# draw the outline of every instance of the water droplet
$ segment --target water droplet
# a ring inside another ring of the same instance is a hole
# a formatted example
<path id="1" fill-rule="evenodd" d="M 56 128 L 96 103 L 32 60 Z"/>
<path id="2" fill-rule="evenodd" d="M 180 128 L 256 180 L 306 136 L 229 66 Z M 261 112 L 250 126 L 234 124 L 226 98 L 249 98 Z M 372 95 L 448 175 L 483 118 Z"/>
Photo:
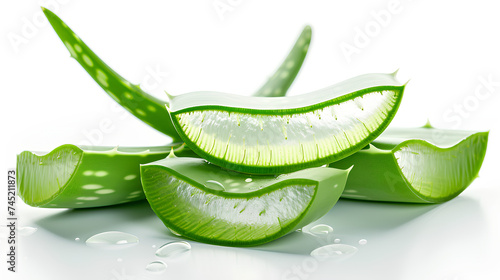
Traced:
<path id="1" fill-rule="evenodd" d="M 252 178 L 248 178 L 244 180 L 246 181 L 244 182 L 247 182 L 248 183 L 253 181 Z"/>
<path id="2" fill-rule="evenodd" d="M 319 224 L 314 226 L 309 230 L 309 232 L 318 235 L 323 235 L 328 234 L 332 232 L 333 232 L 333 228 L 331 226 L 323 224 Z"/>
<path id="3" fill-rule="evenodd" d="M 18 230 L 19 234 L 22 236 L 29 236 L 35 233 L 38 229 L 33 227 L 20 227 Z"/>
<path id="4" fill-rule="evenodd" d="M 318 259 L 338 259 L 342 258 L 343 259 L 356 253 L 358 250 L 356 247 L 344 244 L 331 244 L 329 245 L 323 246 L 316 249 L 311 252 L 310 255 Z"/>
<path id="5" fill-rule="evenodd" d="M 295 231 L 299 232 L 302 232 L 302 228 L 300 228 Z"/>
<path id="6" fill-rule="evenodd" d="M 164 262 L 160 261 L 153 261 L 146 266 L 146 270 L 150 272 L 155 274 L 159 274 L 163 273 L 166 269 L 167 265 Z"/>
<path id="7" fill-rule="evenodd" d="M 74 240 L 78 242 L 80 241 L 80 238 L 76 237 Z"/>
<path id="8" fill-rule="evenodd" d="M 126 233 L 117 231 L 108 231 L 110 232 L 105 232 L 97 234 L 93 236 L 86 240 L 86 244 L 92 247 L 107 248 L 111 249 L 118 248 L 127 248 L 135 245 L 140 241 L 137 237 L 131 234 Z"/>
<path id="9" fill-rule="evenodd" d="M 341 240 L 337 238 L 338 239 L 334 239 L 334 243 L 338 243 L 336 244 L 340 243 Z"/>
<path id="10" fill-rule="evenodd" d="M 367 244 L 367 240 L 365 239 L 360 239 L 358 243 L 361 245 L 366 245 Z"/>
<path id="11" fill-rule="evenodd" d="M 214 190 L 220 191 L 224 191 L 225 189 L 222 183 L 221 183 L 217 181 L 211 180 L 207 180 L 204 185 L 208 188 Z"/>
<path id="12" fill-rule="evenodd" d="M 188 242 L 184 241 L 180 241 L 178 242 L 173 242 L 167 243 L 161 246 L 156 252 L 156 256 L 161 257 L 172 257 L 180 255 L 191 250 L 191 246 Z"/>
<path id="13" fill-rule="evenodd" d="M 43 162 L 41 161 L 40 160 L 39 165 L 43 165 Z"/>

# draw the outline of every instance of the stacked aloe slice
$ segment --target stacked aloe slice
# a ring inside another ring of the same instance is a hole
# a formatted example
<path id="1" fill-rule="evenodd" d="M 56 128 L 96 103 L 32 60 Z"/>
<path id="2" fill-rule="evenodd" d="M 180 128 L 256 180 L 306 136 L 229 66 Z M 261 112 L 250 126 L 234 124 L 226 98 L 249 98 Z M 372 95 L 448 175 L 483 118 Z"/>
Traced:
<path id="1" fill-rule="evenodd" d="M 43 9 L 49 21 L 71 54 L 110 97 L 147 124 L 172 138 L 174 143 L 161 147 L 134 147 L 126 148 L 61 146 L 49 153 L 22 152 L 18 157 L 19 194 L 27 204 L 39 207 L 83 208 L 112 205 L 146 198 L 154 211 L 168 228 L 190 239 L 216 244 L 235 246 L 250 246 L 268 242 L 306 225 L 327 213 L 341 196 L 354 199 L 403 202 L 431 203 L 444 202 L 460 194 L 477 176 L 485 154 L 488 132 L 475 132 L 440 130 L 428 126 L 411 129 L 386 129 L 396 113 L 401 102 L 405 86 L 396 79 L 395 74 L 368 74 L 359 76 L 313 92 L 291 97 L 284 97 L 299 71 L 307 53 L 311 37 L 311 28 L 305 27 L 285 59 L 268 81 L 252 96 L 247 97 L 217 92 L 197 92 L 169 96 L 168 102 L 153 97 L 120 76 L 95 55 L 71 29 L 52 12 Z"/>

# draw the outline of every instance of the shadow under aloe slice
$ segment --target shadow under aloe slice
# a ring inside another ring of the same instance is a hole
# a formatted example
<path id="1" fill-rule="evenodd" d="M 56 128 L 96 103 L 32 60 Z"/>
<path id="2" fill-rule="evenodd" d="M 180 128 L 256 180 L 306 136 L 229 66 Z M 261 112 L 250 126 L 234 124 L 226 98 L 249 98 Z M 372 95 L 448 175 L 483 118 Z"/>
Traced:
<path id="1" fill-rule="evenodd" d="M 312 168 L 278 176 L 251 176 L 226 170 L 197 158 L 169 158 L 141 166 L 141 179 L 146 197 L 154 211 L 168 228 L 188 238 L 208 243 L 232 246 L 253 246 L 271 241 L 304 226 L 326 214 L 335 204 L 342 193 L 349 171 L 324 167 Z"/>
<path id="2" fill-rule="evenodd" d="M 438 203 L 447 201 L 457 196 L 468 187 L 477 176 L 483 161 L 486 152 L 488 137 L 488 132 L 479 132 L 436 129 L 428 126 L 418 128 L 396 129 L 388 129 L 368 147 L 342 160 L 330 164 L 329 167 L 340 168 L 354 165 L 348 180 L 342 197 L 354 199 L 382 201 L 424 203 Z"/>
<path id="3" fill-rule="evenodd" d="M 27 205 L 45 208 L 82 208 L 106 206 L 144 199 L 143 193 L 140 181 L 140 164 L 158 160 L 167 156 L 172 148 L 177 148 L 178 155 L 194 155 L 189 149 L 185 149 L 180 143 L 161 147 L 131 147 L 127 148 L 109 147 L 79 147 L 68 144 L 60 146 L 48 153 L 42 153 L 25 151 L 18 155 L 17 164 L 18 194 Z"/>
<path id="4" fill-rule="evenodd" d="M 245 97 L 232 94 L 213 92 L 194 92 L 170 97 L 170 109 L 171 119 L 184 142 L 200 156 L 215 164 L 233 170 L 253 174 L 275 174 L 291 172 L 306 168 L 327 164 L 345 157 L 359 150 L 371 142 L 386 128 L 393 118 L 400 104 L 405 86 L 397 81 L 393 74 L 365 74 L 317 91 L 297 96 L 272 98 L 256 97 Z"/>

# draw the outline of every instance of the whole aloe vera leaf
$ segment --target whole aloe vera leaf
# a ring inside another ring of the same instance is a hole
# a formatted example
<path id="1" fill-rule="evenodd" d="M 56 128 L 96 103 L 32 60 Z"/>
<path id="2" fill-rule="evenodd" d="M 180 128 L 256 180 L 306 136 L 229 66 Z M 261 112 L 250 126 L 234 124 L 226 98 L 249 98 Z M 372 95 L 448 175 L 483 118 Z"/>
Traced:
<path id="1" fill-rule="evenodd" d="M 346 187 L 342 197 L 354 199 L 382 201 L 423 203 L 438 203 L 447 201 L 457 196 L 468 187 L 477 176 L 483 161 L 486 152 L 488 137 L 488 132 L 479 132 L 438 129 L 427 127 L 400 129 L 388 129 L 368 147 L 342 160 L 331 163 L 329 167 L 340 168 L 354 166 L 347 181 Z"/>
<path id="2" fill-rule="evenodd" d="M 271 241 L 304 226 L 326 214 L 334 205 L 342 193 L 349 170 L 341 170 L 325 167 L 313 168 L 278 176 L 251 176 L 226 170 L 198 158 L 169 158 L 155 162 L 141 165 L 141 179 L 146 197 L 155 213 L 168 228 L 181 235 L 191 239 L 208 243 L 231 246 L 253 246 Z"/>
<path id="3" fill-rule="evenodd" d="M 268 98 L 260 97 L 244 97 L 231 94 L 215 92 L 194 92 L 170 97 L 170 107 L 171 119 L 184 142 L 200 156 L 217 165 L 236 171 L 254 174 L 272 174 L 287 173 L 306 168 L 327 164 L 345 157 L 361 149 L 382 133 L 394 117 L 402 98 L 405 85 L 398 82 L 393 74 L 366 74 L 345 81 L 321 90 L 297 96 Z"/>
<path id="4" fill-rule="evenodd" d="M 304 60 L 307 54 L 312 34 L 311 26 L 305 26 L 288 55 L 272 76 L 268 80 L 253 96 L 272 97 L 280 97 L 286 95 L 287 92 L 300 70 Z"/>
<path id="5" fill-rule="evenodd" d="M 49 10 L 42 7 L 42 10 L 59 37 L 69 51 L 71 55 L 104 90 L 112 98 L 132 114 L 155 129 L 173 138 L 174 142 L 180 140 L 175 130 L 170 122 L 158 122 L 170 118 L 165 109 L 166 102 L 156 98 L 146 93 L 137 85 L 131 83 L 122 77 L 101 60 L 62 20 Z"/>
<path id="6" fill-rule="evenodd" d="M 189 149 L 184 149 L 183 145 L 177 144 L 161 147 L 131 147 L 127 148 L 109 147 L 79 147 L 67 144 L 58 147 L 48 153 L 42 153 L 25 151 L 18 155 L 17 164 L 18 194 L 28 205 L 45 208 L 81 208 L 105 206 L 145 199 L 140 182 L 140 164 L 165 158 L 173 148 L 177 148 L 177 153 L 181 156 L 189 156 L 193 154 Z"/>
<path id="7" fill-rule="evenodd" d="M 43 11 L 53 28 L 72 56 L 103 89 L 106 93 L 127 110 L 142 121 L 159 131 L 173 138 L 174 143 L 180 139 L 170 120 L 166 122 L 170 117 L 165 108 L 167 102 L 150 95 L 142 90 L 139 86 L 131 83 L 122 77 L 101 60 L 60 18 L 49 10 L 42 7 Z M 311 35 L 311 30 L 309 26 L 306 26 L 299 37 L 285 60 L 272 77 L 264 86 L 253 95 L 258 96 L 278 96 L 286 94 L 289 87 L 293 82 L 305 58 L 310 41 Z"/>

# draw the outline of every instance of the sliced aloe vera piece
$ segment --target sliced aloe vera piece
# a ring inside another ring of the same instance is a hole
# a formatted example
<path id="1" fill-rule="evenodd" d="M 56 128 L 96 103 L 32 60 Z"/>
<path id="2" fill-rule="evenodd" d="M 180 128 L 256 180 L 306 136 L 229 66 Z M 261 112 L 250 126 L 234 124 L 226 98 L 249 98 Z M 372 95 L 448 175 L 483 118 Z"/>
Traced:
<path id="1" fill-rule="evenodd" d="M 150 95 L 142 90 L 139 86 L 131 83 L 122 77 L 105 63 L 56 15 L 49 10 L 42 7 L 43 11 L 53 28 L 72 56 L 103 89 L 106 93 L 127 110 L 142 121 L 159 131 L 173 138 L 174 142 L 180 139 L 176 131 L 173 127 L 171 121 L 164 121 L 171 117 L 164 108 L 167 102 Z M 289 87 L 293 82 L 305 58 L 310 41 L 311 35 L 311 31 L 310 27 L 306 26 L 297 40 L 294 46 L 283 63 L 269 81 L 259 90 L 253 95 L 260 96 L 276 96 L 285 95 Z"/>
<path id="2" fill-rule="evenodd" d="M 355 199 L 400 202 L 433 203 L 445 202 L 455 197 L 465 190 L 477 176 L 486 152 L 488 137 L 488 132 L 478 132 L 438 129 L 427 127 L 399 129 L 388 129 L 368 147 L 342 160 L 330 164 L 331 167 L 339 168 L 354 165 L 353 169 L 348 179 L 345 191 L 342 197 Z"/>
<path id="3" fill-rule="evenodd" d="M 226 168 L 241 172 L 261 174 L 280 174 L 329 163 L 354 153 L 371 142 L 384 130 L 393 118 L 398 108 L 403 95 L 404 85 L 398 82 L 392 74 L 365 74 L 318 91 L 298 96 L 269 98 L 257 97 L 244 97 L 230 94 L 214 92 L 195 92 L 171 97 L 170 109 L 171 118 L 183 141 L 197 154 L 213 163 Z"/>
<path id="4" fill-rule="evenodd" d="M 272 97 L 280 97 L 286 95 L 287 92 L 301 68 L 303 62 L 307 54 L 312 34 L 311 26 L 305 26 L 288 55 L 276 71 L 268 80 L 253 96 Z"/>
<path id="5" fill-rule="evenodd" d="M 222 169 L 199 158 L 169 158 L 141 166 L 141 179 L 146 197 L 154 211 L 169 229 L 191 239 L 214 244 L 234 246 L 253 246 L 274 240 L 319 218 L 329 211 L 341 195 L 349 171 L 325 167 L 313 168 L 278 176 L 251 176 Z"/>
<path id="6" fill-rule="evenodd" d="M 165 158 L 173 147 L 177 148 L 177 154 L 182 155 L 192 155 L 192 152 L 178 144 L 164 147 L 137 147 L 133 148 L 103 147 L 79 147 L 67 144 L 60 146 L 48 153 L 38 153 L 25 151 L 18 155 L 17 162 L 18 193 L 25 203 L 32 206 L 47 208 L 80 208 L 104 206 L 145 199 L 140 182 L 140 164 Z"/>

